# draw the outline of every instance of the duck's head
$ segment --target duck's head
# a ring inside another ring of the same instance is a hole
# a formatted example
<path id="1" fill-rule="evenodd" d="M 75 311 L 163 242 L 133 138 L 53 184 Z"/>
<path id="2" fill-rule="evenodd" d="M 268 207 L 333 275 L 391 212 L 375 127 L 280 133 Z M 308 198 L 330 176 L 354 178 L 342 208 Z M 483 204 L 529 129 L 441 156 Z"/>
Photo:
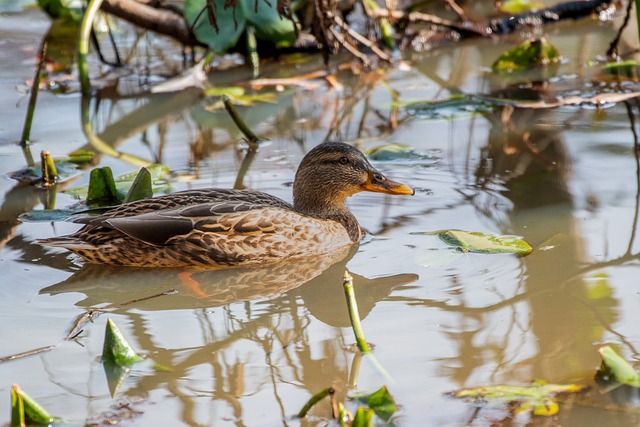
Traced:
<path id="1" fill-rule="evenodd" d="M 293 190 L 294 208 L 299 212 L 314 216 L 329 216 L 333 212 L 345 210 L 344 201 L 347 197 L 362 191 L 377 192 L 396 195 L 414 195 L 414 190 L 407 185 L 390 180 L 372 166 L 361 151 L 347 144 L 339 142 L 321 143 L 311 150 L 303 159 L 296 173 Z"/>

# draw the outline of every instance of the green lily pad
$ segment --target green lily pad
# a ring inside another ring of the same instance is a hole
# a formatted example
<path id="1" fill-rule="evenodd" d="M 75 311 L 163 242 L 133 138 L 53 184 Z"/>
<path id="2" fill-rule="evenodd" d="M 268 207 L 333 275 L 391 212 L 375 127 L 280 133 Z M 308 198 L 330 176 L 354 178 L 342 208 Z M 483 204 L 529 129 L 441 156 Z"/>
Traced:
<path id="1" fill-rule="evenodd" d="M 514 48 L 505 52 L 496 60 L 492 66 L 493 71 L 498 72 L 511 72 L 524 70 L 538 66 L 546 65 L 559 62 L 561 57 L 555 47 L 544 38 L 540 38 L 527 40 Z"/>
<path id="2" fill-rule="evenodd" d="M 486 253 L 511 253 L 519 255 L 526 255 L 532 252 L 532 247 L 525 241 L 521 238 L 516 236 L 498 236 L 477 232 L 470 232 L 459 230 L 442 230 L 431 234 L 436 234 L 444 242 L 465 252 Z"/>
<path id="3" fill-rule="evenodd" d="M 213 0 L 213 6 L 212 10 L 207 11 L 207 0 L 185 0 L 184 16 L 199 41 L 208 45 L 213 51 L 222 53 L 235 46 L 248 24 L 254 25 L 256 32 L 256 36 L 261 39 L 272 42 L 279 46 L 287 46 L 292 44 L 296 38 L 293 22 L 279 15 L 276 1 L 254 0 L 237 0 L 235 8 L 231 6 L 225 6 L 226 0 Z"/>
<path id="4" fill-rule="evenodd" d="M 27 394 L 21 390 L 19 386 L 14 384 L 11 388 L 11 403 L 12 411 L 11 426 L 18 426 L 28 424 L 49 425 L 53 423 L 61 423 L 60 419 L 54 417 Z"/>
<path id="5" fill-rule="evenodd" d="M 363 403 L 373 410 L 377 416 L 386 422 L 388 422 L 392 415 L 396 412 L 398 408 L 392 396 L 389 392 L 386 386 L 383 386 L 373 393 L 367 394 L 361 394 L 350 396 L 354 399 Z"/>
<path id="6" fill-rule="evenodd" d="M 636 387 L 640 387 L 640 376 L 636 370 L 610 346 L 603 346 L 598 350 L 602 358 L 602 365 L 598 376 L 602 378 L 603 377 L 610 378 L 628 386 Z"/>
<path id="7" fill-rule="evenodd" d="M 560 394 L 577 393 L 586 390 L 585 386 L 572 384 L 568 385 L 548 384 L 542 381 L 537 381 L 529 386 L 514 386 L 504 385 L 488 386 L 464 389 L 459 390 L 451 393 L 452 397 L 469 399 L 473 402 L 483 402 L 505 404 L 512 409 L 515 414 L 523 412 L 530 412 L 536 415 L 547 416 L 553 415 L 558 412 L 559 408 L 555 397 Z"/>
<path id="8" fill-rule="evenodd" d="M 54 159 L 53 161 L 57 175 L 57 182 L 63 182 L 79 175 L 82 173 L 78 163 L 71 157 L 63 157 L 65 158 Z M 36 163 L 34 166 L 26 168 L 10 173 L 10 177 L 13 179 L 24 182 L 37 182 L 42 180 L 42 168 L 41 163 Z"/>

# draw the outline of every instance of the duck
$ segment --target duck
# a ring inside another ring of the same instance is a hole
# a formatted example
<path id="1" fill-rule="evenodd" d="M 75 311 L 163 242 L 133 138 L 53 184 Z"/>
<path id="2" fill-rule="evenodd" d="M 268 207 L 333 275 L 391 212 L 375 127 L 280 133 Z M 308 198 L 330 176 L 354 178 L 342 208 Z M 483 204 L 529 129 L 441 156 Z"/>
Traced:
<path id="1" fill-rule="evenodd" d="M 42 244 L 66 249 L 78 255 L 87 263 L 137 267 L 200 267 L 209 268 L 246 267 L 328 254 L 359 242 L 365 234 L 355 217 L 345 205 L 345 200 L 354 194 L 365 191 L 396 195 L 414 195 L 415 191 L 408 185 L 388 179 L 373 167 L 361 151 L 345 142 L 324 142 L 311 149 L 302 159 L 294 178 L 292 204 L 270 194 L 249 189 L 200 189 L 188 190 L 123 204 L 109 209 L 97 216 L 83 216 L 72 221 L 85 225 L 73 234 L 40 240 Z"/>

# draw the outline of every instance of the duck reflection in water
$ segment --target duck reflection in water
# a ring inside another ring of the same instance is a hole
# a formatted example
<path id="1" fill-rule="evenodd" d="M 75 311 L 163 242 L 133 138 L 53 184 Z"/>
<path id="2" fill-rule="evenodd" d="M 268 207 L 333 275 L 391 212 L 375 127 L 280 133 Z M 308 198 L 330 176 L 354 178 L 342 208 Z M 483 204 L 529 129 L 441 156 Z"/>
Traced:
<path id="1" fill-rule="evenodd" d="M 350 326 L 342 286 L 342 278 L 348 262 L 358 251 L 358 244 L 324 256 L 312 257 L 301 260 L 271 264 L 261 267 L 245 267 L 211 270 L 124 268 L 87 264 L 65 281 L 42 289 L 39 293 L 54 295 L 68 293 L 83 293 L 87 297 L 75 304 L 88 309 L 111 304 L 115 307 L 132 300 L 137 300 L 135 307 L 146 310 L 172 310 L 222 306 L 233 303 L 256 300 L 276 300 L 281 294 L 288 294 L 286 298 L 300 296 L 314 316 L 325 323 L 334 326 Z M 394 288 L 417 281 L 418 274 L 399 274 L 369 279 L 353 273 L 355 286 L 363 291 L 357 293 L 360 315 L 364 318 L 377 302 L 387 297 Z M 164 293 L 169 294 L 143 301 L 145 297 Z"/>

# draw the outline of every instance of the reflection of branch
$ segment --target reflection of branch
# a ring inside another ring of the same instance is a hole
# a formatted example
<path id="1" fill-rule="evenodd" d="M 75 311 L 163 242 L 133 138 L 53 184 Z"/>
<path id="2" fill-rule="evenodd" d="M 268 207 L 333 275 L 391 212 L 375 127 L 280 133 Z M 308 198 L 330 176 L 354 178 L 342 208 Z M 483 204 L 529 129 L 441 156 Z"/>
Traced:
<path id="1" fill-rule="evenodd" d="M 99 152 L 139 167 L 147 166 L 152 162 L 129 154 L 119 152 L 112 147 L 94 133 L 90 120 L 89 110 L 91 99 L 89 95 L 83 95 L 81 105 L 81 110 L 82 128 L 85 136 L 93 148 L 94 148 Z"/>
<path id="2" fill-rule="evenodd" d="M 636 199 L 634 217 L 632 224 L 631 234 L 628 245 L 627 252 L 630 253 L 634 243 L 637 230 L 639 214 L 640 200 L 640 147 L 637 133 L 635 127 L 635 118 L 632 107 L 628 102 L 625 102 L 627 113 L 630 123 L 630 129 L 632 133 L 634 144 L 634 155 L 636 162 Z"/>
<path id="3" fill-rule="evenodd" d="M 637 2 L 629 0 L 627 6 L 625 14 L 624 20 L 618 31 L 616 37 L 612 41 L 606 53 L 607 56 L 615 60 L 619 59 L 618 44 L 620 40 L 622 33 L 628 24 L 631 13 L 631 10 L 635 2 L 637 8 Z"/>

